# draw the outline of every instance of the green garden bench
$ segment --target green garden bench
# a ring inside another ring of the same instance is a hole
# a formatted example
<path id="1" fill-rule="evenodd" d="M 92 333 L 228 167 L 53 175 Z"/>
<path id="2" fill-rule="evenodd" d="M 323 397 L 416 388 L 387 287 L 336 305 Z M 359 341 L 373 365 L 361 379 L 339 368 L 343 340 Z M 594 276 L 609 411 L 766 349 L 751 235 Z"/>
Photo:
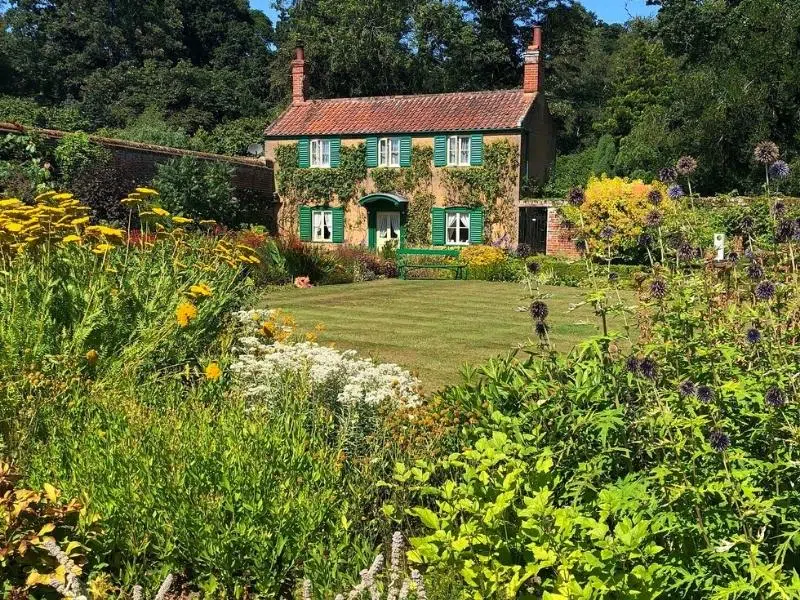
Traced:
<path id="1" fill-rule="evenodd" d="M 398 273 L 398 278 L 402 280 L 406 279 L 407 271 L 411 269 L 444 269 L 454 271 L 456 279 L 467 279 L 467 264 L 458 262 L 452 263 L 409 263 L 408 258 L 418 256 L 445 257 L 458 258 L 460 254 L 460 250 L 450 249 L 403 248 L 396 250 Z"/>

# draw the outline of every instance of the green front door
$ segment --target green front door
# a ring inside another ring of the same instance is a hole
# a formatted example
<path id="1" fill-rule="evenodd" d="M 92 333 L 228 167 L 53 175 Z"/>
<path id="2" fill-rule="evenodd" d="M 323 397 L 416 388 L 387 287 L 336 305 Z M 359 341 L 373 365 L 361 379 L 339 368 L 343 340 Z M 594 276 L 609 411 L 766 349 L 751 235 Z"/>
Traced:
<path id="1" fill-rule="evenodd" d="M 405 246 L 407 212 L 399 209 L 393 202 L 380 200 L 371 203 L 365 207 L 367 211 L 368 235 L 368 247 L 379 252 L 386 243 L 393 243 L 397 248 Z"/>

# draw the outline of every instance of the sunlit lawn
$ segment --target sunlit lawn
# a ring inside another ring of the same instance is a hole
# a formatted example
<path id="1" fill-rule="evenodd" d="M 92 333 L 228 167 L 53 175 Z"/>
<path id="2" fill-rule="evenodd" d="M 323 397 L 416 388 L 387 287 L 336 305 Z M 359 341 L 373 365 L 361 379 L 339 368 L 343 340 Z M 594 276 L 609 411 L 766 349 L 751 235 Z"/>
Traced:
<path id="1" fill-rule="evenodd" d="M 477 364 L 527 343 L 533 335 L 530 317 L 517 309 L 529 302 L 524 297 L 525 291 L 520 284 L 453 280 L 413 281 L 384 280 L 376 282 L 318 287 L 311 289 L 282 288 L 269 290 L 263 297 L 263 306 L 286 309 L 294 314 L 301 328 L 311 328 L 319 322 L 326 327 L 319 341 L 343 349 L 353 349 L 379 360 L 398 363 L 418 374 L 428 391 L 459 380 L 458 371 L 463 364 Z M 592 310 L 585 306 L 569 312 L 570 305 L 581 302 L 583 290 L 565 287 L 548 287 L 543 290 L 552 296 L 547 300 L 550 310 L 551 340 L 559 350 L 566 351 L 582 340 L 598 333 L 597 322 Z M 618 318 L 611 326 L 621 330 L 623 322 Z M 624 299 L 633 303 L 632 294 Z"/>

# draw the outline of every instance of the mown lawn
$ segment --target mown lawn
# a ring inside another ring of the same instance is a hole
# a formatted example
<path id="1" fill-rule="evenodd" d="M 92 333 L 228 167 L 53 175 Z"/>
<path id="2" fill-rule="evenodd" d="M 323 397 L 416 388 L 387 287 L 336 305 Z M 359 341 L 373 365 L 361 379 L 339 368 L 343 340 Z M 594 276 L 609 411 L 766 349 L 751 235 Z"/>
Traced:
<path id="1" fill-rule="evenodd" d="M 397 363 L 415 372 L 429 391 L 446 384 L 457 382 L 459 369 L 464 364 L 474 365 L 528 343 L 533 335 L 530 317 L 517 309 L 530 303 L 524 297 L 525 290 L 519 284 L 453 280 L 416 281 L 383 280 L 376 282 L 318 287 L 311 289 L 282 288 L 269 290 L 264 296 L 262 306 L 285 309 L 295 316 L 300 327 L 309 329 L 322 322 L 325 327 L 319 341 L 343 349 L 356 349 L 362 354 L 383 361 Z M 565 287 L 548 287 L 542 290 L 549 294 L 551 339 L 559 350 L 567 351 L 578 342 L 598 333 L 597 322 L 592 310 L 584 306 L 569 313 L 570 304 L 581 302 L 583 290 Z M 621 319 L 611 324 L 621 329 Z M 632 294 L 624 299 L 633 303 Z"/>

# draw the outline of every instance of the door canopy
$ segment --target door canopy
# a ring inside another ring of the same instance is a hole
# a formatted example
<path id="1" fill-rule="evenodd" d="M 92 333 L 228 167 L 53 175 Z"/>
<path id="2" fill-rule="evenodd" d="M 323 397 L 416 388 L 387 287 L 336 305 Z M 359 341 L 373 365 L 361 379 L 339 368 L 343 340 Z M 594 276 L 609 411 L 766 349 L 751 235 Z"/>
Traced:
<path id="1" fill-rule="evenodd" d="M 389 202 L 399 209 L 405 209 L 408 203 L 408 200 L 402 196 L 394 193 L 374 193 L 364 196 L 359 202 L 360 206 L 368 207 L 375 203 L 382 203 Z"/>

